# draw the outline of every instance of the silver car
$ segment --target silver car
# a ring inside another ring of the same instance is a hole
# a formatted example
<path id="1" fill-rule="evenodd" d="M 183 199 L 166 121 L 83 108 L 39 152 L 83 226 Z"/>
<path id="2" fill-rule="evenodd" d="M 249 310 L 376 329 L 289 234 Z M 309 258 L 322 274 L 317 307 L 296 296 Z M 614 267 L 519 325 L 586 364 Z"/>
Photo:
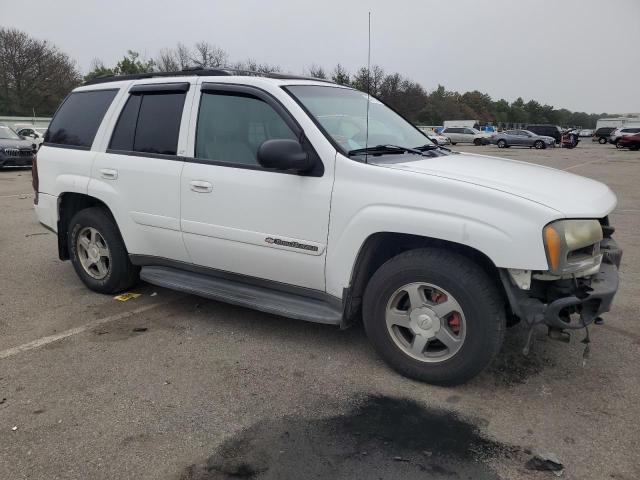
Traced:
<path id="1" fill-rule="evenodd" d="M 552 137 L 539 135 L 527 130 L 508 130 L 495 134 L 491 138 L 491 143 L 496 145 L 500 148 L 507 148 L 513 146 L 525 146 L 530 148 L 543 149 L 549 147 L 555 147 L 555 139 Z"/>

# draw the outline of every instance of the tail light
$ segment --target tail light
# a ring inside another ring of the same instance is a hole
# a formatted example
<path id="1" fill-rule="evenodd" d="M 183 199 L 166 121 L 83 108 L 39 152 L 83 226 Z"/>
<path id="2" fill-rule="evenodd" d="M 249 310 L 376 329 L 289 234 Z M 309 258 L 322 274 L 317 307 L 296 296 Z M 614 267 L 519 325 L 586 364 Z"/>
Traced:
<path id="1" fill-rule="evenodd" d="M 35 154 L 32 163 L 32 185 L 35 195 L 34 200 L 34 204 L 38 204 L 39 181 L 38 171 L 37 166 L 37 154 Z"/>

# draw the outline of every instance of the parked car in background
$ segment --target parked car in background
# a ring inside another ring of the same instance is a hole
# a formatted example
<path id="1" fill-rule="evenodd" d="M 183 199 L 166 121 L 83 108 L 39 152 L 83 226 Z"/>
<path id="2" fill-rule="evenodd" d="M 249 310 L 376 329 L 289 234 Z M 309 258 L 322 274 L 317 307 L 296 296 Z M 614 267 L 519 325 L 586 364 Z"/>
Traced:
<path id="1" fill-rule="evenodd" d="M 432 130 L 432 131 L 423 132 L 427 135 L 427 137 L 435 143 L 440 146 L 445 145 L 450 145 L 451 143 L 450 139 L 447 137 L 443 135 L 439 134 Z"/>
<path id="2" fill-rule="evenodd" d="M 555 147 L 555 138 L 548 136 L 541 136 L 527 130 L 507 130 L 500 133 L 494 134 L 491 138 L 491 143 L 496 145 L 500 148 L 507 148 L 513 146 L 522 146 L 531 148 L 542 149 L 549 147 Z"/>
<path id="3" fill-rule="evenodd" d="M 608 127 L 603 127 L 597 128 L 592 138 L 592 141 L 597 141 L 601 144 L 607 144 L 609 136 L 617 127 L 612 127 L 606 126 Z"/>
<path id="4" fill-rule="evenodd" d="M 16 132 L 21 136 L 30 139 L 39 147 L 43 143 L 44 135 L 46 131 L 46 128 L 35 127 L 31 125 L 27 126 L 16 125 Z"/>
<path id="5" fill-rule="evenodd" d="M 560 143 L 562 135 L 562 129 L 558 125 L 544 124 L 531 124 L 526 126 L 525 130 L 532 132 L 538 135 L 552 137 L 556 143 Z"/>
<path id="6" fill-rule="evenodd" d="M 590 129 L 583 129 L 578 132 L 578 133 L 580 137 L 589 137 L 593 136 L 594 132 L 594 130 Z"/>
<path id="7" fill-rule="evenodd" d="M 619 148 L 629 148 L 629 150 L 636 151 L 640 149 L 640 133 L 631 135 L 627 135 L 620 138 L 616 146 Z"/>
<path id="8" fill-rule="evenodd" d="M 31 166 L 38 147 L 32 141 L 24 139 L 9 127 L 5 125 L 0 125 L 0 167 L 15 166 Z"/>
<path id="9" fill-rule="evenodd" d="M 452 145 L 459 143 L 471 143 L 475 145 L 485 145 L 489 143 L 491 135 L 485 132 L 481 132 L 475 128 L 463 127 L 447 127 L 440 133 L 449 139 Z"/>
<path id="10" fill-rule="evenodd" d="M 626 136 L 633 135 L 640 133 L 640 126 L 635 126 L 633 127 L 626 127 L 618 128 L 611 132 L 609 137 L 608 142 L 618 147 L 618 143 L 621 138 Z"/>

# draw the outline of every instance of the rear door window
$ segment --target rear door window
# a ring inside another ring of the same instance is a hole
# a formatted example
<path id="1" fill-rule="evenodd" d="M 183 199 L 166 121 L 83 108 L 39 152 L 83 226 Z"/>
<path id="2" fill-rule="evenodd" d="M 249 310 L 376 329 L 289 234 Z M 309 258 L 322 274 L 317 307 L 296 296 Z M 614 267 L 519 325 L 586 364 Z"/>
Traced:
<path id="1" fill-rule="evenodd" d="M 98 129 L 117 92 L 117 88 L 107 90 L 99 90 L 75 92 L 69 95 L 57 111 L 50 125 L 44 140 L 48 145 L 75 148 L 90 149 Z"/>
<path id="2" fill-rule="evenodd" d="M 135 94 L 131 95 L 121 113 L 113 133 L 109 146 L 110 150 L 166 155 L 176 155 L 182 114 L 186 92 L 171 92 L 159 92 Z"/>

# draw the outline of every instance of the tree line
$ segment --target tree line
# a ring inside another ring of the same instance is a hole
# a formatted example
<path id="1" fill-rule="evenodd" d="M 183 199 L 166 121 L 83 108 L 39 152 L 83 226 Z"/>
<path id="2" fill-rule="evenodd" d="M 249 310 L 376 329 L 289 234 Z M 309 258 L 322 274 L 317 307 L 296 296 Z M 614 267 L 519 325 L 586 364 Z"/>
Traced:
<path id="1" fill-rule="evenodd" d="M 261 73 L 282 71 L 279 66 L 252 60 L 232 62 L 227 51 L 206 41 L 197 42 L 191 47 L 179 43 L 174 47 L 161 49 L 154 58 L 143 58 L 137 51 L 129 50 L 115 65 L 107 66 L 101 59 L 93 59 L 89 73 L 82 75 L 77 65 L 69 56 L 47 41 L 38 40 L 17 29 L 0 27 L 0 115 L 51 115 L 67 93 L 82 83 L 101 76 L 176 71 L 192 67 L 205 68 L 229 68 Z M 447 90 L 442 84 L 430 92 L 419 84 L 397 73 L 387 73 L 381 66 L 362 67 L 351 73 L 339 63 L 331 71 L 312 63 L 305 73 L 316 78 L 326 79 L 369 92 L 395 109 L 412 122 L 422 125 L 442 125 L 444 120 L 465 119 L 476 120 L 481 124 L 506 125 L 511 124 L 544 123 L 593 128 L 598 118 L 605 117 L 607 113 L 591 114 L 560 109 L 532 100 L 525 102 L 521 97 L 512 102 L 502 99 L 494 100 L 487 94 L 476 90 L 463 93 Z"/>

